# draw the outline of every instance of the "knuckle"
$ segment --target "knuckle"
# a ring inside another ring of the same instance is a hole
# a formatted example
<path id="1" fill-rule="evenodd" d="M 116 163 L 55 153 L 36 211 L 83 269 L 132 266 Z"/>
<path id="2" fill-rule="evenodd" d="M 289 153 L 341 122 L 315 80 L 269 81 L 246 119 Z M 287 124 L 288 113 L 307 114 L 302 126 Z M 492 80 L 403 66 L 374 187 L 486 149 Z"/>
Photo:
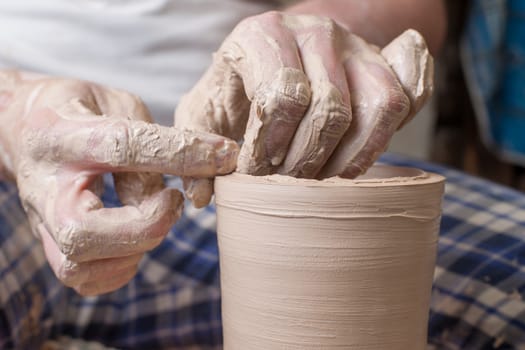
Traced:
<path id="1" fill-rule="evenodd" d="M 405 93 L 397 78 L 395 73 L 387 66 L 379 66 L 378 71 L 372 74 L 377 74 L 376 78 L 378 86 L 381 88 L 375 95 L 373 99 L 373 105 L 380 110 L 383 114 L 395 116 L 406 116 L 410 109 L 410 101 L 408 97 Z"/>
<path id="2" fill-rule="evenodd" d="M 105 131 L 105 141 L 106 145 L 103 149 L 104 152 L 102 162 L 106 162 L 110 165 L 116 167 L 129 165 L 131 158 L 131 149 L 129 144 L 130 140 L 129 129 L 127 123 L 119 120 L 111 124 L 111 129 Z"/>
<path id="3" fill-rule="evenodd" d="M 346 30 L 334 20 L 328 17 L 324 16 L 304 15 L 295 17 L 300 23 L 299 28 L 305 29 L 320 36 L 320 37 L 332 39 L 338 38 L 342 37 Z"/>
<path id="4" fill-rule="evenodd" d="M 338 123 L 350 124 L 351 112 L 348 104 L 344 102 L 341 93 L 335 86 L 331 85 L 327 90 L 326 88 L 327 93 L 324 97 L 325 103 L 325 112 L 328 116 L 329 121 L 333 122 Z"/>
<path id="5" fill-rule="evenodd" d="M 128 121 L 121 119 L 108 120 L 102 127 L 91 128 L 87 137 L 89 145 L 85 150 L 85 160 L 107 165 L 115 167 L 128 165 L 131 157 L 131 149 L 129 144 L 130 140 Z"/>
<path id="6" fill-rule="evenodd" d="M 150 227 L 146 229 L 144 233 L 146 238 L 144 242 L 146 251 L 156 246 L 166 237 L 169 232 L 171 227 L 174 222 L 176 216 L 181 208 L 172 208 L 174 209 L 168 208 L 160 209 L 163 213 L 151 213 L 150 220 L 152 220 L 152 223 Z"/>
<path id="7" fill-rule="evenodd" d="M 74 259 L 78 257 L 84 252 L 85 248 L 85 233 L 80 223 L 76 221 L 69 221 L 61 224 L 57 230 L 55 237 L 56 243 L 61 253 L 65 255 L 67 259 Z"/>
<path id="8" fill-rule="evenodd" d="M 326 121 L 323 130 L 324 133 L 338 140 L 346 131 L 350 125 L 351 119 L 350 113 L 348 107 L 343 105 L 333 105 L 326 108 Z"/>
<path id="9" fill-rule="evenodd" d="M 259 105 L 263 106 L 269 115 L 280 114 L 288 115 L 292 119 L 302 116 L 310 103 L 311 95 L 311 91 L 308 79 L 302 71 L 294 68 L 281 68 L 276 74 L 276 76 L 269 85 L 260 89 L 256 93 L 255 99 Z"/>
<path id="10" fill-rule="evenodd" d="M 337 35 L 342 33 L 342 28 L 332 19 L 328 17 L 320 17 L 319 20 L 321 25 L 325 32 L 325 33 L 329 34 L 329 36 Z"/>
<path id="11" fill-rule="evenodd" d="M 26 120 L 19 121 L 19 125 L 21 129 L 19 146 L 22 153 L 27 155 L 34 160 L 49 159 L 56 160 L 56 154 L 60 152 L 61 142 L 62 138 L 59 129 L 61 125 L 61 121 L 56 113 L 50 108 L 37 108 L 31 112 L 31 116 Z"/>
<path id="12" fill-rule="evenodd" d="M 399 84 L 395 81 L 395 77 L 388 76 L 388 80 L 378 80 L 377 83 L 379 88 L 375 92 L 361 97 L 365 100 L 361 102 L 352 103 L 354 109 L 359 113 L 370 110 L 370 112 L 377 115 L 382 118 L 395 118 L 404 117 L 409 113 L 410 107 L 410 103 L 409 99 Z"/>
<path id="13" fill-rule="evenodd" d="M 66 259 L 65 262 L 62 264 L 57 272 L 57 278 L 63 283 L 68 286 L 72 286 L 78 284 L 81 273 L 81 269 L 79 264 Z"/>
<path id="14" fill-rule="evenodd" d="M 380 108 L 385 111 L 385 114 L 393 114 L 397 115 L 406 116 L 410 109 L 410 102 L 408 98 L 404 92 L 401 88 L 396 86 L 392 86 L 386 90 L 385 96 L 380 102 Z"/>
<path id="15" fill-rule="evenodd" d="M 344 134 L 350 125 L 352 119 L 350 106 L 346 103 L 343 100 L 341 92 L 333 85 L 329 84 L 327 88 L 321 90 L 325 91 L 325 94 L 321 95 L 313 104 L 314 123 L 316 128 L 328 138 L 333 138 L 337 140 Z"/>
<path id="16" fill-rule="evenodd" d="M 32 158 L 32 159 L 39 160 L 45 157 L 48 152 L 48 143 L 46 135 L 46 130 L 42 129 L 25 129 L 20 133 L 21 140 L 20 144 L 22 153 L 26 154 Z"/>

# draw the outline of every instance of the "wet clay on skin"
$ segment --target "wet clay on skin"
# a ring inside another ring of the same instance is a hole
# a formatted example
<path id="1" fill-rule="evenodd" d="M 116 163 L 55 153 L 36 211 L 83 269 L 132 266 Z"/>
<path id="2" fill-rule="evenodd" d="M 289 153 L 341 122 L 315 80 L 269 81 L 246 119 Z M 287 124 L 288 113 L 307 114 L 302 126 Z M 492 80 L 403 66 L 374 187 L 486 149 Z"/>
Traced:
<path id="1" fill-rule="evenodd" d="M 417 170 L 376 165 L 363 177 L 353 180 L 330 178 L 323 181 L 300 179 L 277 175 L 257 177 L 237 173 L 217 178 L 215 182 L 221 271 L 222 311 L 225 349 L 371 349 L 421 349 L 426 349 L 428 312 L 432 279 L 434 268 L 444 177 Z"/>
<path id="2" fill-rule="evenodd" d="M 176 112 L 176 126 L 218 133 L 236 140 L 244 139 L 237 163 L 237 172 L 255 175 L 281 174 L 295 177 L 323 179 L 337 175 L 347 178 L 354 178 L 368 169 L 384 150 L 393 134 L 416 114 L 433 91 L 433 62 L 422 35 L 413 30 L 407 30 L 381 50 L 328 18 L 271 12 L 246 19 L 237 26 L 214 56 L 213 63 L 203 77 L 181 101 Z M 198 208 L 207 204 L 213 191 L 210 181 L 186 179 L 186 193 Z"/>
<path id="3" fill-rule="evenodd" d="M 56 276 L 65 284 L 83 295 L 102 294 L 119 288 L 129 281 L 136 272 L 138 263 L 145 252 L 157 246 L 178 218 L 182 210 L 183 196 L 175 189 L 164 187 L 162 174 L 211 177 L 219 173 L 229 173 L 235 168 L 238 144 L 217 135 L 165 127 L 153 124 L 146 107 L 138 98 L 126 92 L 105 87 L 90 82 L 59 78 L 41 77 L 17 72 L 0 70 L 0 121 L 6 126 L 0 130 L 1 163 L 0 171 L 17 182 L 20 198 L 34 233 L 41 239 L 48 261 Z M 103 173 L 113 173 L 116 192 L 123 206 L 107 209 L 100 198 L 103 186 L 102 177 Z"/>

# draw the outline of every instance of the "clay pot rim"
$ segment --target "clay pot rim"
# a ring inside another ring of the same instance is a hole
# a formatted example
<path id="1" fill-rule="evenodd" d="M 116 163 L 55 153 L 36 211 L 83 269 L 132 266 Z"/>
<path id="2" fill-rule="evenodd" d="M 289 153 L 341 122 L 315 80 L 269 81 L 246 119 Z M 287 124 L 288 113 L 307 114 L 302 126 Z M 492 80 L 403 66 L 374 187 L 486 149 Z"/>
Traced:
<path id="1" fill-rule="evenodd" d="M 277 174 L 264 176 L 255 176 L 236 172 L 225 176 L 230 181 L 249 184 L 260 184 L 284 186 L 313 187 L 332 187 L 336 186 L 347 187 L 376 187 L 403 186 L 430 184 L 446 181 L 444 177 L 437 174 L 424 171 L 416 168 L 378 164 L 370 168 L 366 174 L 360 176 L 355 179 L 345 179 L 337 176 L 321 180 L 311 179 L 301 179 Z M 220 180 L 220 176 L 216 180 Z"/>

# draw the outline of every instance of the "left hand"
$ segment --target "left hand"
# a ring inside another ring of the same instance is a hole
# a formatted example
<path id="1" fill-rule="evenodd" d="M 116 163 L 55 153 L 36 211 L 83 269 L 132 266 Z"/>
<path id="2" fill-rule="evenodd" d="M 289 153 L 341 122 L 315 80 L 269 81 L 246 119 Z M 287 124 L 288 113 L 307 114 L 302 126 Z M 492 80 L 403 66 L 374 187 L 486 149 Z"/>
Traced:
<path id="1" fill-rule="evenodd" d="M 331 19 L 320 17 L 270 12 L 243 20 L 224 42 L 214 57 L 213 63 L 198 83 L 182 100 L 176 112 L 175 126 L 216 133 L 237 140 L 244 139 L 237 165 L 238 171 L 255 175 L 277 173 L 306 178 L 324 178 L 337 175 L 351 179 L 365 172 L 386 148 L 394 132 L 412 118 L 432 93 L 433 81 L 433 61 L 420 34 L 413 30 L 406 31 L 382 50 L 357 36 Z M 207 204 L 212 194 L 211 181 L 186 181 L 188 195 L 198 207 Z"/>
<path id="2" fill-rule="evenodd" d="M 1 154 L 12 161 L 11 174 L 16 180 L 20 198 L 34 233 L 41 240 L 46 257 L 57 278 L 83 295 L 96 295 L 116 290 L 128 282 L 137 273 L 137 266 L 144 254 L 159 244 L 179 217 L 183 206 L 183 196 L 176 189 L 164 187 L 162 173 L 198 177 L 208 177 L 231 172 L 234 168 L 238 149 L 237 144 L 220 136 L 192 131 L 182 131 L 153 124 L 147 108 L 139 98 L 129 93 L 85 81 L 49 77 L 26 81 L 17 73 L 13 73 L 11 80 L 16 81 L 15 86 L 5 93 L 0 85 L 0 100 L 9 101 L 0 107 L 0 120 L 5 128 L 0 130 L 0 143 L 13 152 Z M 123 206 L 114 208 L 106 208 L 100 197 L 104 188 L 102 178 L 103 173 L 113 173 L 116 192 Z"/>

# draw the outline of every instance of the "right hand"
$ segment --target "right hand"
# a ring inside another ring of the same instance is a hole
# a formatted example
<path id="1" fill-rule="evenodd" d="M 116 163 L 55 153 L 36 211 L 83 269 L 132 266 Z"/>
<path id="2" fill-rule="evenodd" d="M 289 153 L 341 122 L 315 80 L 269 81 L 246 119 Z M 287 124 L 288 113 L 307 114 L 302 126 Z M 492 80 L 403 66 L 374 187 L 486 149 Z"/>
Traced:
<path id="1" fill-rule="evenodd" d="M 236 142 L 211 134 L 178 130 L 153 124 L 145 105 L 133 95 L 87 82 L 63 79 L 42 79 L 27 81 L 20 80 L 13 92 L 0 91 L 0 119 L 6 126 L 1 140 L 11 152 L 13 175 L 16 179 L 22 203 L 34 232 L 42 241 L 46 256 L 57 277 L 65 284 L 74 288 L 82 295 L 93 295 L 112 291 L 126 284 L 136 273 L 137 265 L 144 253 L 158 245 L 178 218 L 183 204 L 183 197 L 177 190 L 164 187 L 161 173 L 198 177 L 208 177 L 234 171 L 238 149 Z M 113 173 L 116 191 L 124 206 L 117 208 L 105 208 L 99 196 L 103 187 L 102 173 Z"/>
<path id="2" fill-rule="evenodd" d="M 344 26 L 327 17 L 274 12 L 269 12 L 245 19 L 237 25 L 218 50 L 211 65 L 194 87 L 180 101 L 175 114 L 175 126 L 211 132 L 238 140 L 243 139 L 236 171 L 253 175 L 282 174 L 296 177 L 321 179 L 333 176 L 353 178 L 365 172 L 386 148 L 393 134 L 413 117 L 433 91 L 433 62 L 422 35 L 413 30 L 407 30 L 382 49 L 357 36 Z M 207 205 L 213 191 L 212 182 L 205 179 L 185 179 L 186 195 L 198 206 Z"/>

